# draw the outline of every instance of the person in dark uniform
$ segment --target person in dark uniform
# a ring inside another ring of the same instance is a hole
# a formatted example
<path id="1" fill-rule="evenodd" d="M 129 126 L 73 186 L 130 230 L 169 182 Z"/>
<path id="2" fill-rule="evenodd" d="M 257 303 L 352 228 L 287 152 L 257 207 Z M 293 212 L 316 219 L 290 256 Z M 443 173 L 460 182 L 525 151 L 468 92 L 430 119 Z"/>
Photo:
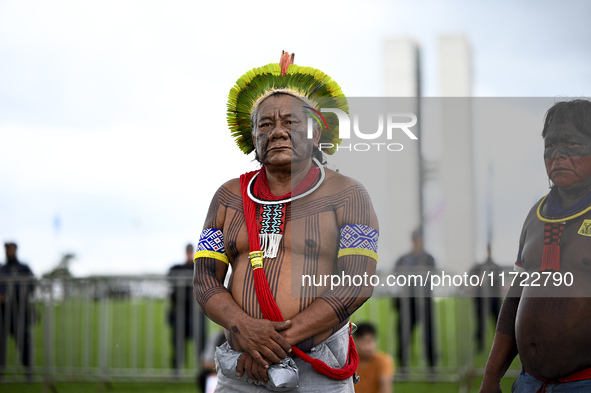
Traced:
<path id="1" fill-rule="evenodd" d="M 394 299 L 394 306 L 398 311 L 398 355 L 401 373 L 405 372 L 410 357 L 409 346 L 414 328 L 418 323 L 423 322 L 423 341 L 426 346 L 426 355 L 429 366 L 432 370 L 436 362 L 435 356 L 433 331 L 432 300 L 429 290 L 429 283 L 423 286 L 416 286 L 408 285 L 404 287 L 404 292 L 398 297 Z M 412 251 L 400 257 L 395 264 L 394 274 L 426 275 L 427 271 L 435 269 L 435 262 L 434 257 L 424 250 L 423 237 L 423 230 L 419 228 L 412 232 Z"/>
<path id="2" fill-rule="evenodd" d="M 6 263 L 0 267 L 0 378 L 4 373 L 6 364 L 7 344 L 7 338 L 9 334 L 13 337 L 28 379 L 31 377 L 31 351 L 30 326 L 33 319 L 33 310 L 30 305 L 30 298 L 34 290 L 33 274 L 28 265 L 19 261 L 17 257 L 17 244 L 13 242 L 7 242 L 5 245 Z"/>
<path id="3" fill-rule="evenodd" d="M 480 276 L 484 275 L 485 280 L 482 285 L 477 287 L 474 301 L 477 325 L 475 336 L 479 353 L 484 349 L 485 335 L 487 325 L 488 317 L 493 316 L 496 325 L 502 302 L 501 295 L 501 282 L 499 275 L 503 270 L 493 261 L 491 253 L 491 245 L 487 245 L 487 259 L 482 263 L 477 264 L 470 270 L 469 274 Z"/>
<path id="4" fill-rule="evenodd" d="M 172 330 L 172 343 L 173 349 L 171 362 L 173 369 L 177 370 L 181 368 L 186 359 L 185 350 L 187 340 L 193 338 L 194 328 L 194 324 L 196 317 L 199 324 L 199 337 L 196 338 L 195 343 L 197 347 L 197 354 L 201 353 L 205 345 L 205 320 L 201 312 L 195 314 L 193 309 L 196 307 L 193 295 L 193 264 L 194 248 L 192 244 L 187 244 L 186 249 L 186 259 L 183 263 L 172 266 L 169 271 L 168 275 L 172 288 L 170 295 L 170 308 L 168 314 L 168 322 Z"/>

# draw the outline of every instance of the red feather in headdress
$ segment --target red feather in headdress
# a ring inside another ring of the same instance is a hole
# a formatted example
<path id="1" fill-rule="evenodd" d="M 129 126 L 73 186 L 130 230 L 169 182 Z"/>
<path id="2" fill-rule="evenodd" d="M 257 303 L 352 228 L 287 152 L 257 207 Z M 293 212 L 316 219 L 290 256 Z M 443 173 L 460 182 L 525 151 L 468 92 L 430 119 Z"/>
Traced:
<path id="1" fill-rule="evenodd" d="M 286 51 L 282 51 L 282 53 L 279 64 L 280 64 L 281 68 L 281 77 L 285 76 L 286 73 L 289 66 L 289 65 L 294 63 L 294 60 L 295 54 L 291 54 L 291 55 L 287 52 Z"/>

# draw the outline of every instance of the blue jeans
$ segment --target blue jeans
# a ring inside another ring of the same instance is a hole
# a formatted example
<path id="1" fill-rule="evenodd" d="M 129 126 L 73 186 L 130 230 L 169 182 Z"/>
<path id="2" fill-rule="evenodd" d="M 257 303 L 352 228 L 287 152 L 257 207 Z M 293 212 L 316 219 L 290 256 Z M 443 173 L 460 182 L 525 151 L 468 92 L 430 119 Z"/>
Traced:
<path id="1" fill-rule="evenodd" d="M 545 389 L 545 393 L 568 393 L 591 392 L 591 379 L 587 380 L 564 383 L 548 383 Z M 520 375 L 513 385 L 511 391 L 514 393 L 537 393 L 542 387 L 545 381 L 538 379 L 522 370 Z"/>

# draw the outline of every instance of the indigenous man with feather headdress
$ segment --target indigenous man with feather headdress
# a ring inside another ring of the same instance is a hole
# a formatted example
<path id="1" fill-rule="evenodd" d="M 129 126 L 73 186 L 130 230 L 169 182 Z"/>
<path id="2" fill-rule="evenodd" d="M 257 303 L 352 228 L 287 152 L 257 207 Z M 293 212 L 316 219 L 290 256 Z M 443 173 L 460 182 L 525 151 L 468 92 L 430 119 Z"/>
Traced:
<path id="1" fill-rule="evenodd" d="M 318 70 L 293 64 L 293 56 L 283 52 L 280 62 L 253 69 L 240 78 L 230 92 L 228 106 L 228 123 L 239 147 L 246 155 L 253 151 L 262 168 L 222 184 L 212 200 L 195 257 L 194 290 L 197 301 L 211 319 L 225 328 L 227 340 L 216 352 L 218 375 L 217 392 L 247 391 L 353 392 L 353 382 L 358 360 L 348 320 L 351 314 L 371 296 L 373 287 L 345 282 L 332 288 L 328 285 L 302 285 L 303 274 L 318 277 L 343 273 L 351 276 L 375 273 L 377 258 L 378 221 L 367 192 L 357 181 L 325 168 L 319 144 L 333 145 L 326 153 L 333 154 L 338 144 L 338 118 L 332 113 L 322 114 L 321 109 L 326 106 L 348 112 L 347 102 L 339 87 L 329 76 Z M 223 284 L 229 266 L 233 267 L 227 289 Z"/>

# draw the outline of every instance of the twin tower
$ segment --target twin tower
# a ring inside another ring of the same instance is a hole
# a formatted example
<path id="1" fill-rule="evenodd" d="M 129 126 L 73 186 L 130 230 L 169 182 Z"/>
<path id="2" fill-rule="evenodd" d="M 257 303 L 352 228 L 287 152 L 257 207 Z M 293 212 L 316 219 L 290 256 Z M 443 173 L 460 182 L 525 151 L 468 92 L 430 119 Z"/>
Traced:
<path id="1" fill-rule="evenodd" d="M 380 217 L 380 249 L 389 260 L 380 261 L 386 269 L 396 258 L 409 250 L 411 233 L 420 225 L 425 228 L 425 240 L 430 252 L 438 259 L 438 266 L 450 272 L 462 273 L 468 271 L 475 261 L 476 228 L 475 223 L 473 137 L 471 107 L 472 63 L 468 40 L 462 35 L 440 36 L 438 46 L 438 68 L 439 92 L 438 97 L 423 98 L 421 94 L 421 58 L 419 45 L 412 39 L 391 39 L 385 42 L 384 71 L 384 96 L 389 97 L 407 97 L 404 101 L 418 117 L 418 140 L 404 140 L 404 154 L 386 154 L 388 172 L 387 183 L 388 217 Z"/>

